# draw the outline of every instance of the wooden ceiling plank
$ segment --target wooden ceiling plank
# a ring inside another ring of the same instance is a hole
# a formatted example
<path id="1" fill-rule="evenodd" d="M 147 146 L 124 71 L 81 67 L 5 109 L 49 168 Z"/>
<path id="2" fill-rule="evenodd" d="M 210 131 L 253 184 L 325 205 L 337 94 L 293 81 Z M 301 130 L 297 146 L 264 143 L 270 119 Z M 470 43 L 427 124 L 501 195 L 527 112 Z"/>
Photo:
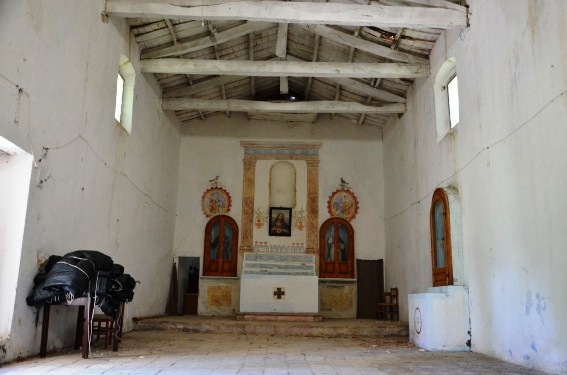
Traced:
<path id="1" fill-rule="evenodd" d="M 141 71 L 145 73 L 186 74 L 229 75 L 259 76 L 334 77 L 369 78 L 417 78 L 430 76 L 429 65 L 417 64 L 385 63 L 351 63 L 317 62 L 273 61 L 205 60 L 179 59 L 169 58 L 167 59 L 149 59 L 140 61 Z"/>
<path id="2" fill-rule="evenodd" d="M 262 31 L 276 26 L 276 23 L 256 22 L 249 22 L 215 34 L 216 42 L 209 37 L 211 36 L 206 36 L 198 39 L 159 49 L 148 52 L 144 52 L 140 55 L 142 59 L 156 58 L 177 56 L 193 52 L 232 40 L 249 34 L 258 31 Z"/>
<path id="3" fill-rule="evenodd" d="M 170 98 L 162 100 L 162 108 L 165 110 L 172 110 L 176 111 L 183 110 L 218 111 L 247 112 L 304 113 L 405 113 L 405 104 L 401 103 L 389 104 L 381 106 L 371 106 L 362 104 L 355 102 L 329 101 L 293 102 L 274 102 L 254 101 L 237 99 L 219 100 L 207 100 L 188 98 Z"/>
<path id="4" fill-rule="evenodd" d="M 324 25 L 318 25 L 314 28 L 314 32 L 322 36 L 338 43 L 356 48 L 372 54 L 386 58 L 393 61 L 409 63 L 429 64 L 428 60 L 424 58 L 412 55 L 408 53 L 393 50 L 389 48 L 348 34 Z"/>
<path id="5" fill-rule="evenodd" d="M 360 82 L 356 80 L 348 78 L 331 78 L 328 80 L 340 83 L 342 87 L 357 94 L 377 99 L 381 101 L 399 103 L 405 103 L 406 99 L 400 96 L 391 93 L 387 91 L 376 88 Z"/>
<path id="6" fill-rule="evenodd" d="M 337 3 L 289 2 L 279 1 L 254 1 L 246 0 L 206 6 L 185 6 L 183 1 L 178 0 L 177 5 L 153 0 L 126 1 L 122 0 L 108 0 L 106 6 L 106 12 L 109 16 L 131 18 L 167 18 L 179 20 L 191 19 L 196 20 L 204 19 L 209 20 L 233 20 L 238 19 L 252 21 L 297 23 L 308 24 L 325 24 L 388 27 L 453 29 L 467 27 L 467 12 L 453 9 L 421 7 L 386 6 L 377 4 L 366 5 Z"/>
<path id="7" fill-rule="evenodd" d="M 194 95 L 210 88 L 228 84 L 236 82 L 245 79 L 244 77 L 240 76 L 219 76 L 192 85 L 188 87 L 183 87 L 171 90 L 164 92 L 163 97 L 165 98 L 174 97 L 189 96 Z"/>
<path id="8" fill-rule="evenodd" d="M 429 6 L 431 7 L 451 9 L 459 11 L 466 12 L 466 7 L 444 0 L 402 0 L 406 3 Z"/>

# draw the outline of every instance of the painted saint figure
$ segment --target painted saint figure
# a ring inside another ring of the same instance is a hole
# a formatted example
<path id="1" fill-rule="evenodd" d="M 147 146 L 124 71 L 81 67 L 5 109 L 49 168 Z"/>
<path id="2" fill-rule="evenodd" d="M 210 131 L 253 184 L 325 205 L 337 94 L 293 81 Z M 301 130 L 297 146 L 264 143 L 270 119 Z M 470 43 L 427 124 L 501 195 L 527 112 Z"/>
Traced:
<path id="1" fill-rule="evenodd" d="M 289 235 L 290 233 L 290 228 L 289 224 L 285 221 L 285 218 L 284 213 L 280 212 L 272 222 L 270 228 L 270 233 L 274 235 Z"/>

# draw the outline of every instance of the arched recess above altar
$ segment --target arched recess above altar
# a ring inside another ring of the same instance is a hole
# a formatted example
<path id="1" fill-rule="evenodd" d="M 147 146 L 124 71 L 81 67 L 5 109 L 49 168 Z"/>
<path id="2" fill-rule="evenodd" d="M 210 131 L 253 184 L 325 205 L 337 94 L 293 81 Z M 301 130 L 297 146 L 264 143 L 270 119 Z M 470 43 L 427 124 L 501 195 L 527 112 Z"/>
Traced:
<path id="1" fill-rule="evenodd" d="M 240 253 L 254 252 L 255 241 L 264 243 L 272 241 L 266 245 L 281 246 L 285 252 L 286 246 L 292 247 L 294 243 L 302 245 L 303 253 L 318 255 L 318 232 L 319 172 L 319 151 L 322 143 L 280 142 L 263 142 L 241 141 L 241 145 L 244 149 L 244 155 L 241 232 L 241 239 L 239 249 Z M 269 236 L 268 232 L 270 208 L 270 169 L 277 161 L 287 161 L 294 165 L 296 170 L 296 196 L 295 207 L 287 207 L 292 209 L 291 237 L 285 239 L 277 236 Z M 256 212 L 266 215 L 264 225 L 258 223 Z"/>

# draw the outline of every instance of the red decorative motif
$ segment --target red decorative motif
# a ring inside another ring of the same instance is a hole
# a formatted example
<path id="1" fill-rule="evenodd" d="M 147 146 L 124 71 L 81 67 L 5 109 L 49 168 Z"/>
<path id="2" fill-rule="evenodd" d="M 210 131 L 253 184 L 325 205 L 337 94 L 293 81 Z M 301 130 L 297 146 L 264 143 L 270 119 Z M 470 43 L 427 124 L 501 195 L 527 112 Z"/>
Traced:
<path id="1" fill-rule="evenodd" d="M 231 204 L 231 199 L 230 195 L 224 188 L 220 187 L 211 187 L 204 192 L 202 198 L 202 208 L 204 213 L 207 218 L 209 218 L 216 215 L 227 214 L 230 212 Z"/>
<path id="2" fill-rule="evenodd" d="M 359 206 L 358 199 L 350 189 L 340 188 L 331 194 L 327 203 L 328 205 L 328 212 L 331 217 L 340 217 L 345 219 L 349 221 L 353 220 L 356 216 L 358 212 Z"/>

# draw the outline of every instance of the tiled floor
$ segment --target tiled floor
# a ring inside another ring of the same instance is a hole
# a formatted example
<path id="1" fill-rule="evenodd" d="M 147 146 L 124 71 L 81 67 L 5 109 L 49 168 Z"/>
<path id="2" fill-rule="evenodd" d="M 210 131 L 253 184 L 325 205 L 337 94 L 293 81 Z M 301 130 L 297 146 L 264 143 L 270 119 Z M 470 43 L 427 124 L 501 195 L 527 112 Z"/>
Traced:
<path id="1" fill-rule="evenodd" d="M 313 374 L 343 374 L 347 375 L 382 374 L 534 374 L 538 372 L 497 360 L 475 353 L 444 353 L 423 351 L 402 339 L 366 337 L 350 338 L 330 338 L 234 334 L 191 333 L 176 331 L 133 331 L 125 334 L 118 353 L 102 349 L 101 343 L 95 343 L 92 349 L 92 359 L 82 359 L 79 352 L 61 352 L 49 354 L 45 359 L 36 358 L 0 367 L 0 374 L 196 374 L 290 374 L 294 375 Z"/>

